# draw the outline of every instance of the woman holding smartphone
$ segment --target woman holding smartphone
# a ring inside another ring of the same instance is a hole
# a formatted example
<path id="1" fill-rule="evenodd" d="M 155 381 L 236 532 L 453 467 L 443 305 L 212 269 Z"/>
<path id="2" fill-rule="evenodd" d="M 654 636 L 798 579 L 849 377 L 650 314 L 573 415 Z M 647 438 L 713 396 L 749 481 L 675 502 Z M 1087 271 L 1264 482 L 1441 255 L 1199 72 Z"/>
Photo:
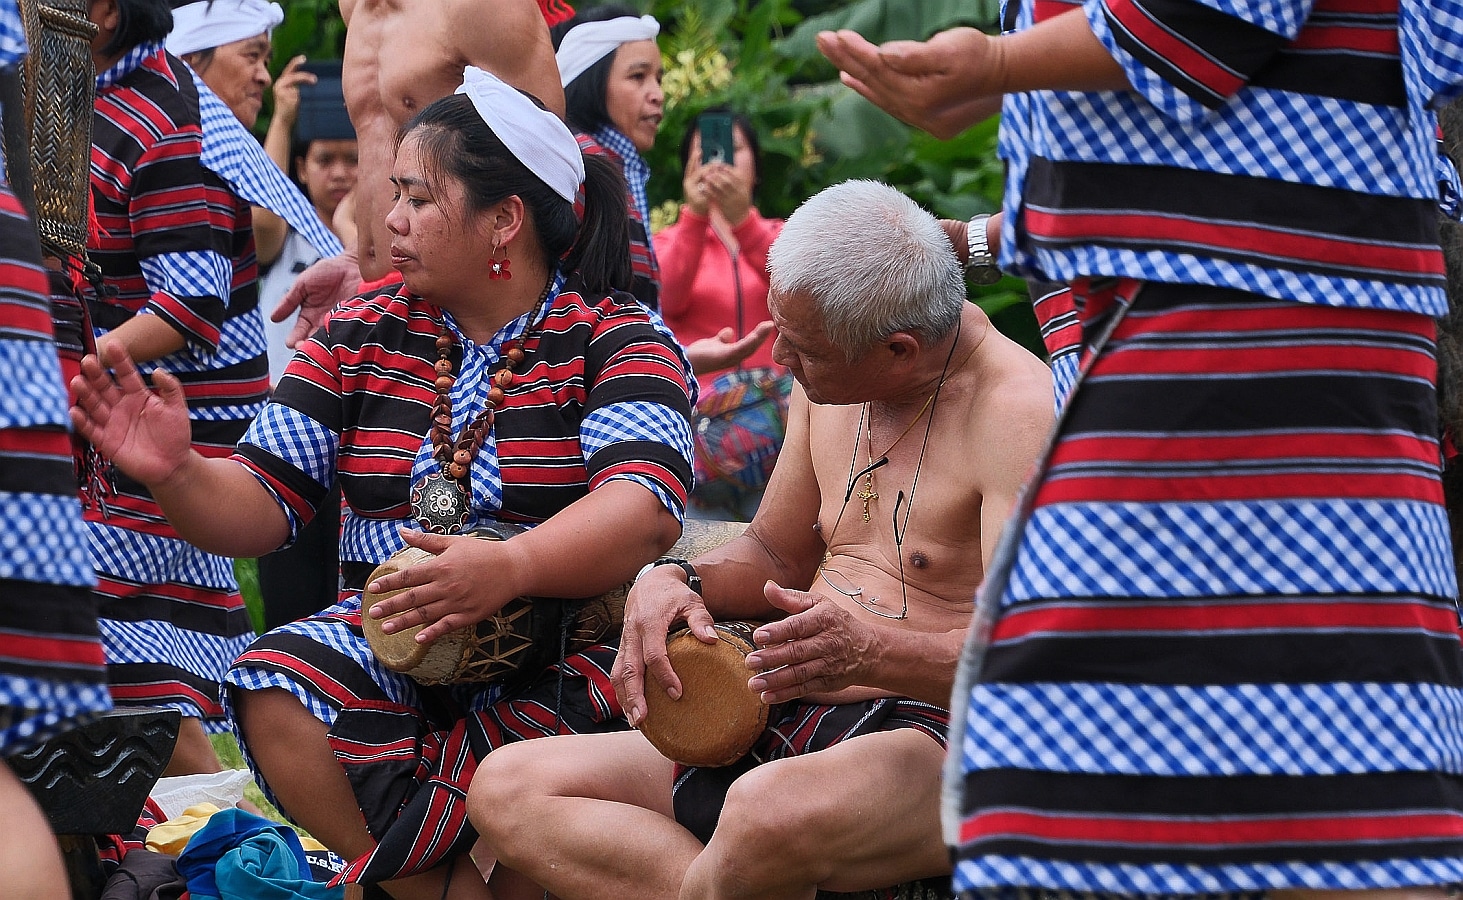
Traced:
<path id="1" fill-rule="evenodd" d="M 678 220 L 654 236 L 654 245 L 662 270 L 662 315 L 678 339 L 686 346 L 729 345 L 749 338 L 761 341 L 744 361 L 728 359 L 720 366 L 704 364 L 704 355 L 692 354 L 700 390 L 698 409 L 710 424 L 698 429 L 697 486 L 691 501 L 692 512 L 750 519 L 780 444 L 785 398 L 791 383 L 785 369 L 772 362 L 768 305 L 767 251 L 782 228 L 782 220 L 762 217 L 753 200 L 760 173 L 759 140 L 748 117 L 718 107 L 699 114 L 680 142 L 684 199 Z M 742 390 L 754 395 L 764 406 L 744 413 L 745 401 L 716 419 L 720 397 Z M 723 427 L 745 429 L 737 439 L 716 443 L 715 434 Z M 732 448 L 760 447 L 762 452 L 732 454 Z M 740 427 L 725 417 L 742 416 Z"/>

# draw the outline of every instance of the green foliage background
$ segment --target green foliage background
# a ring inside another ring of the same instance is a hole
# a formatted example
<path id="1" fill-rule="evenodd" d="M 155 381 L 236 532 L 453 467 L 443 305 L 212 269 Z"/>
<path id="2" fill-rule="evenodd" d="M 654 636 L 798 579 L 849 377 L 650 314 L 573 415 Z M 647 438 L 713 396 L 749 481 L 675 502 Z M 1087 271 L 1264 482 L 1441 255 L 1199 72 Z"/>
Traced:
<path id="1" fill-rule="evenodd" d="M 662 25 L 660 43 L 666 67 L 666 112 L 657 146 L 646 156 L 653 174 L 649 187 L 655 229 L 676 216 L 682 176 L 677 149 L 688 122 L 709 105 L 727 105 L 750 116 L 761 138 L 763 179 L 756 202 L 765 215 L 785 217 L 804 199 L 828 185 L 852 178 L 870 178 L 892 184 L 941 217 L 962 218 L 999 209 L 1003 172 L 995 153 L 997 121 L 992 118 L 950 141 L 941 141 L 901 124 L 840 84 L 835 70 L 818 52 L 813 38 L 821 30 L 849 28 L 876 42 L 899 39 L 922 39 L 957 24 L 992 29 L 999 14 L 997 0 L 623 0 L 624 4 L 655 15 Z M 274 35 L 276 71 L 296 53 L 316 59 L 340 58 L 345 36 L 335 0 L 281 0 L 287 16 Z M 1022 281 L 1008 277 L 992 286 L 971 288 L 973 300 L 986 309 L 1004 333 L 1044 355 Z M 409 52 L 410 34 L 395 36 L 403 52 Z"/>

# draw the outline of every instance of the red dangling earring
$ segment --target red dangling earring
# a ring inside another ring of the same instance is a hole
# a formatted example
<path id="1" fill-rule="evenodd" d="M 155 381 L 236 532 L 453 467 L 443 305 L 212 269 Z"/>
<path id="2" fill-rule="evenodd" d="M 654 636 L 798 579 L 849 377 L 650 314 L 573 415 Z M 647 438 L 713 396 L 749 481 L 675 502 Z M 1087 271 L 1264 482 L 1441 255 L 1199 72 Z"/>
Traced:
<path id="1" fill-rule="evenodd" d="M 512 276 L 511 269 L 511 260 L 504 250 L 504 257 L 500 260 L 496 258 L 499 248 L 495 248 L 493 252 L 494 257 L 491 261 L 488 276 L 491 280 L 511 280 Z"/>

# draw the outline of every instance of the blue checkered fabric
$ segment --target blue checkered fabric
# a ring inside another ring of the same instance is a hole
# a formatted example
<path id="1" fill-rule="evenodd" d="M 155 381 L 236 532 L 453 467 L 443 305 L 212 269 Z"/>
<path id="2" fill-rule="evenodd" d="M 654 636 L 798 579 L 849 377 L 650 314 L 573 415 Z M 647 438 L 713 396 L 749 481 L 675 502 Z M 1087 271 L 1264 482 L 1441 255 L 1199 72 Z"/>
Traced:
<path id="1" fill-rule="evenodd" d="M 146 59 L 164 48 L 164 42 L 144 42 L 123 53 L 116 62 L 96 76 L 96 88 L 98 92 L 118 82 L 140 66 Z"/>
<path id="2" fill-rule="evenodd" d="M 1036 890 L 1088 898 L 1113 895 L 1234 897 L 1274 888 L 1365 889 L 1463 883 L 1463 672 L 1459 666 L 1457 578 L 1438 474 L 1432 322 L 1421 315 L 1287 303 L 1235 290 L 1129 283 L 1114 302 L 1132 306 L 1068 399 L 1051 463 L 1033 487 L 1031 517 L 1007 526 L 1012 557 L 992 564 L 978 607 L 989 627 L 967 645 L 952 734 L 946 819 L 961 900 L 1015 900 Z M 1086 335 L 1101 331 L 1104 291 L 1083 279 L 1072 287 Z"/>
<path id="3" fill-rule="evenodd" d="M 1034 859 L 1013 861 L 996 859 L 960 868 L 954 876 L 953 884 L 960 897 L 977 896 L 985 900 L 1158 900 L 1175 896 L 1174 885 L 1204 885 L 1200 892 L 1183 891 L 1184 895 L 1205 897 L 1209 900 L 1264 900 L 1268 884 L 1304 884 L 1349 890 L 1382 889 L 1399 884 L 1447 884 L 1455 877 L 1452 865 L 1432 860 L 1380 860 L 1341 864 L 1325 862 L 1297 865 L 1261 863 L 1212 867 L 1166 864 L 1151 866 L 1121 865 L 1093 865 Z M 1102 885 L 1091 890 L 1035 890 L 1011 885 L 1031 881 L 1041 883 Z"/>
<path id="4" fill-rule="evenodd" d="M 649 167 L 632 141 L 626 136 L 612 126 L 606 125 L 592 133 L 594 138 L 603 146 L 618 156 L 623 164 L 623 171 L 635 209 L 648 229 L 650 220 L 647 190 L 647 186 L 650 175 Z M 651 251 L 653 257 L 653 245 Z"/>
<path id="5" fill-rule="evenodd" d="M 0 67 L 18 64 L 28 54 L 28 46 L 20 13 L 16 0 L 0 0 Z"/>
<path id="6" fill-rule="evenodd" d="M 1030 597 L 1174 597 L 1239 594 L 1419 592 L 1439 596 L 1456 596 L 1446 512 L 1435 503 L 1333 499 L 1279 502 L 1053 504 L 1036 509 L 1022 535 L 1027 548 L 1012 572 L 1006 606 Z"/>
<path id="7" fill-rule="evenodd" d="M 175 297 L 193 297 L 204 296 L 221 297 L 227 306 L 232 297 L 230 287 L 233 276 L 233 262 L 219 253 L 208 251 L 178 251 L 140 258 L 138 262 L 149 287 L 154 293 L 165 293 Z"/>
<path id="8" fill-rule="evenodd" d="M 268 209 L 281 217 L 323 256 L 338 256 L 344 249 L 339 240 L 318 217 L 312 204 L 267 155 L 255 137 L 248 131 L 227 106 L 206 85 L 197 73 L 192 74 L 197 89 L 203 133 L 202 164 L 225 180 L 239 196 L 256 206 Z"/>
<path id="9" fill-rule="evenodd" d="M 682 458 L 692 458 L 693 445 L 689 421 L 663 405 L 647 403 L 619 403 L 597 409 L 586 416 L 581 426 L 580 440 L 586 459 L 590 459 L 602 448 L 625 441 L 650 440 L 670 446 Z M 613 475 L 609 480 L 628 480 L 645 486 L 679 519 L 683 519 L 684 511 L 679 500 L 652 480 L 631 474 Z M 688 384 L 694 384 L 694 379 L 688 379 Z"/>
<path id="10" fill-rule="evenodd" d="M 1439 184 L 1439 208 L 1447 217 L 1456 221 L 1463 220 L 1463 184 L 1457 168 L 1449 157 L 1440 152 L 1437 157 L 1437 176 Z"/>

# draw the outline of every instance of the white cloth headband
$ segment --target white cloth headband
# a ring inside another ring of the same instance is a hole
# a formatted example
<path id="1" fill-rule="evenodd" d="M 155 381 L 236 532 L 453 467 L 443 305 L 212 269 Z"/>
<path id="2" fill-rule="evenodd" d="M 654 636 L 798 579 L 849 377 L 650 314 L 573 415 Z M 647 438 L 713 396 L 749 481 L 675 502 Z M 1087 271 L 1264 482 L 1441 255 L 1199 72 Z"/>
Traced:
<path id="1" fill-rule="evenodd" d="M 545 184 L 571 204 L 575 203 L 585 175 L 581 149 L 573 134 L 557 115 L 539 107 L 520 91 L 506 84 L 489 72 L 473 66 L 464 68 L 464 81 L 455 93 L 467 95 L 482 119 L 515 157 Z"/>
<path id="2" fill-rule="evenodd" d="M 655 39 L 660 30 L 659 22 L 653 17 L 647 15 L 639 17 L 622 17 L 600 21 L 587 22 L 573 27 L 564 37 L 555 55 L 561 75 L 561 84 L 566 87 L 593 65 L 624 43 Z"/>
<path id="3" fill-rule="evenodd" d="M 283 21 L 284 13 L 279 3 L 254 0 L 202 0 L 173 9 L 173 27 L 165 42 L 167 51 L 178 56 L 218 47 L 270 32 Z"/>

